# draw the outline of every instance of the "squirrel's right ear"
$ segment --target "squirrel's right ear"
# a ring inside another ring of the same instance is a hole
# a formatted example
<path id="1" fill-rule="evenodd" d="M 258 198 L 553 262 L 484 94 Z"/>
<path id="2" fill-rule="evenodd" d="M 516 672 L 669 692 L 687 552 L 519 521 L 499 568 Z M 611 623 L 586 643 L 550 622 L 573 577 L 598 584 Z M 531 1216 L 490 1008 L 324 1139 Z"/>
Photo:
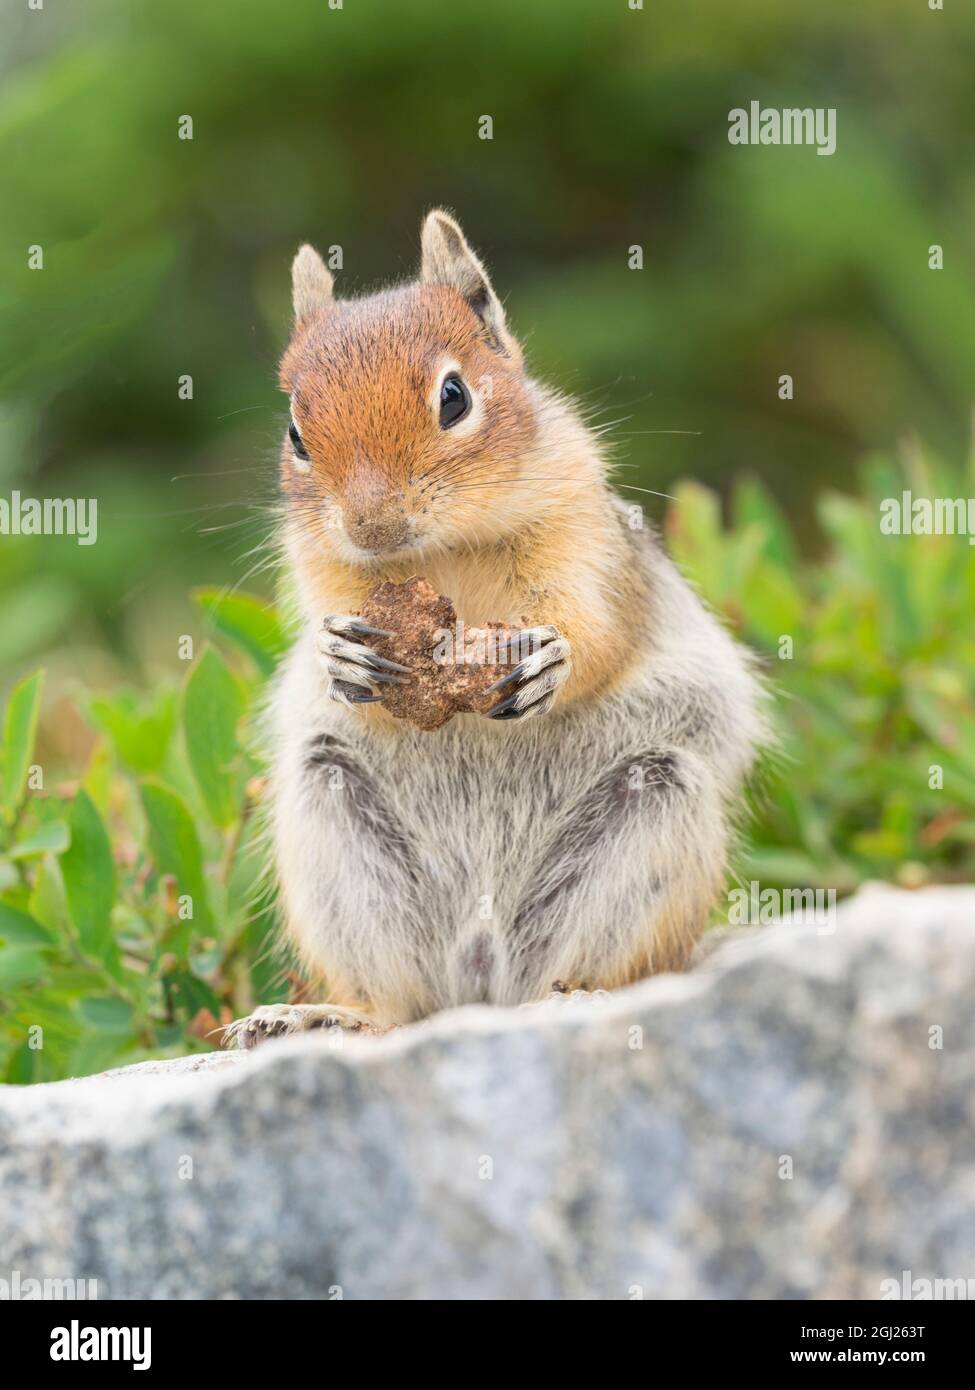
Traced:
<path id="1" fill-rule="evenodd" d="M 295 319 L 299 320 L 330 305 L 333 298 L 333 278 L 318 252 L 310 244 L 304 244 L 299 249 L 292 263 L 292 294 Z"/>
<path id="2" fill-rule="evenodd" d="M 519 361 L 520 349 L 508 330 L 502 306 L 492 286 L 485 267 L 470 246 L 457 222 L 443 210 L 435 209 L 428 214 L 423 224 L 421 236 L 422 257 L 421 278 L 424 282 L 452 287 L 462 295 L 483 323 L 493 346 L 500 352 Z"/>

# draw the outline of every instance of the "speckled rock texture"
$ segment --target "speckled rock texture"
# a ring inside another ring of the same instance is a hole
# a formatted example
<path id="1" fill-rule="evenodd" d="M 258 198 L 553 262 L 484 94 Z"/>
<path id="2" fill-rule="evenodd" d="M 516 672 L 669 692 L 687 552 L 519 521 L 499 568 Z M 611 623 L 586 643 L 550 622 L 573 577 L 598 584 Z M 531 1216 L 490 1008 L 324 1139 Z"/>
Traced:
<path id="1" fill-rule="evenodd" d="M 598 1299 L 879 1297 L 884 1279 L 975 1277 L 975 888 L 908 893 L 870 886 L 841 911 L 835 934 L 784 925 L 724 944 L 691 975 L 654 979 L 603 1002 L 556 1003 L 519 1010 L 465 1009 L 375 1040 L 331 1033 L 269 1044 L 255 1052 L 150 1064 L 94 1079 L 0 1092 L 0 1278 L 97 1278 L 101 1298 Z"/>

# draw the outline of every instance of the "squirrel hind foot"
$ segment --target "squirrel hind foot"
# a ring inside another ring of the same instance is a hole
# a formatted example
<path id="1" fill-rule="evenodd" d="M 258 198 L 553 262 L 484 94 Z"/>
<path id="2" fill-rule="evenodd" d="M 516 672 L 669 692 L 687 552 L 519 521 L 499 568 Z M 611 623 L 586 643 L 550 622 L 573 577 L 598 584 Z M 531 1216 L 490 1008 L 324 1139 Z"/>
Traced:
<path id="1" fill-rule="evenodd" d="M 253 1013 L 229 1024 L 224 1031 L 223 1045 L 246 1051 L 269 1039 L 284 1037 L 307 1031 L 336 1028 L 346 1031 L 367 1034 L 378 1034 L 389 1031 L 372 1023 L 366 1015 L 355 1009 L 329 1004 L 274 1004 L 257 1007 Z"/>

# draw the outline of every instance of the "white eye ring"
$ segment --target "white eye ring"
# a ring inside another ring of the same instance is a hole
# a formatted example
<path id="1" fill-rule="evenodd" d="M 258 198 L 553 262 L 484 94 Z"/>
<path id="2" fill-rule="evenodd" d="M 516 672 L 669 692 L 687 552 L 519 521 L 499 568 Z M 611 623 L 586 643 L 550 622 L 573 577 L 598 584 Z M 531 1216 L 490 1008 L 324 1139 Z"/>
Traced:
<path id="1" fill-rule="evenodd" d="M 302 439 L 301 435 L 295 422 L 292 401 L 292 409 L 289 424 L 289 438 L 292 450 L 293 465 L 296 471 L 302 473 L 309 473 L 311 466 L 311 461 Z"/>
<path id="2" fill-rule="evenodd" d="M 475 389 L 457 361 L 453 359 L 447 359 L 442 362 L 436 376 L 433 388 L 428 399 L 428 404 L 440 431 L 454 439 L 465 437 L 475 432 L 483 422 L 484 410 L 481 393 Z M 459 378 L 470 401 L 470 405 L 463 416 L 445 428 L 441 422 L 441 394 L 445 382 L 452 377 Z"/>

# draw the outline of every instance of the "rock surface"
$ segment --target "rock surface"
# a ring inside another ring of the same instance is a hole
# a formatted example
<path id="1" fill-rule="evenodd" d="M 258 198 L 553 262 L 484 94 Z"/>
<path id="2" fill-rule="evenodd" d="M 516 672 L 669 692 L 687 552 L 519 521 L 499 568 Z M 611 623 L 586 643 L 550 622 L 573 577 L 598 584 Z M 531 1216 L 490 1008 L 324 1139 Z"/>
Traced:
<path id="1" fill-rule="evenodd" d="M 564 1003 L 513 1011 L 467 1008 L 378 1040 L 322 1034 L 270 1044 L 254 1053 L 151 1063 L 83 1081 L 0 1091 L 0 1278 L 98 1278 L 100 1297 L 479 1299 L 880 1297 L 884 1279 L 975 1277 L 975 888 L 911 893 L 869 886 L 841 911 L 835 935 L 784 925 L 723 946 L 690 976 L 657 978 L 598 1004 Z"/>

